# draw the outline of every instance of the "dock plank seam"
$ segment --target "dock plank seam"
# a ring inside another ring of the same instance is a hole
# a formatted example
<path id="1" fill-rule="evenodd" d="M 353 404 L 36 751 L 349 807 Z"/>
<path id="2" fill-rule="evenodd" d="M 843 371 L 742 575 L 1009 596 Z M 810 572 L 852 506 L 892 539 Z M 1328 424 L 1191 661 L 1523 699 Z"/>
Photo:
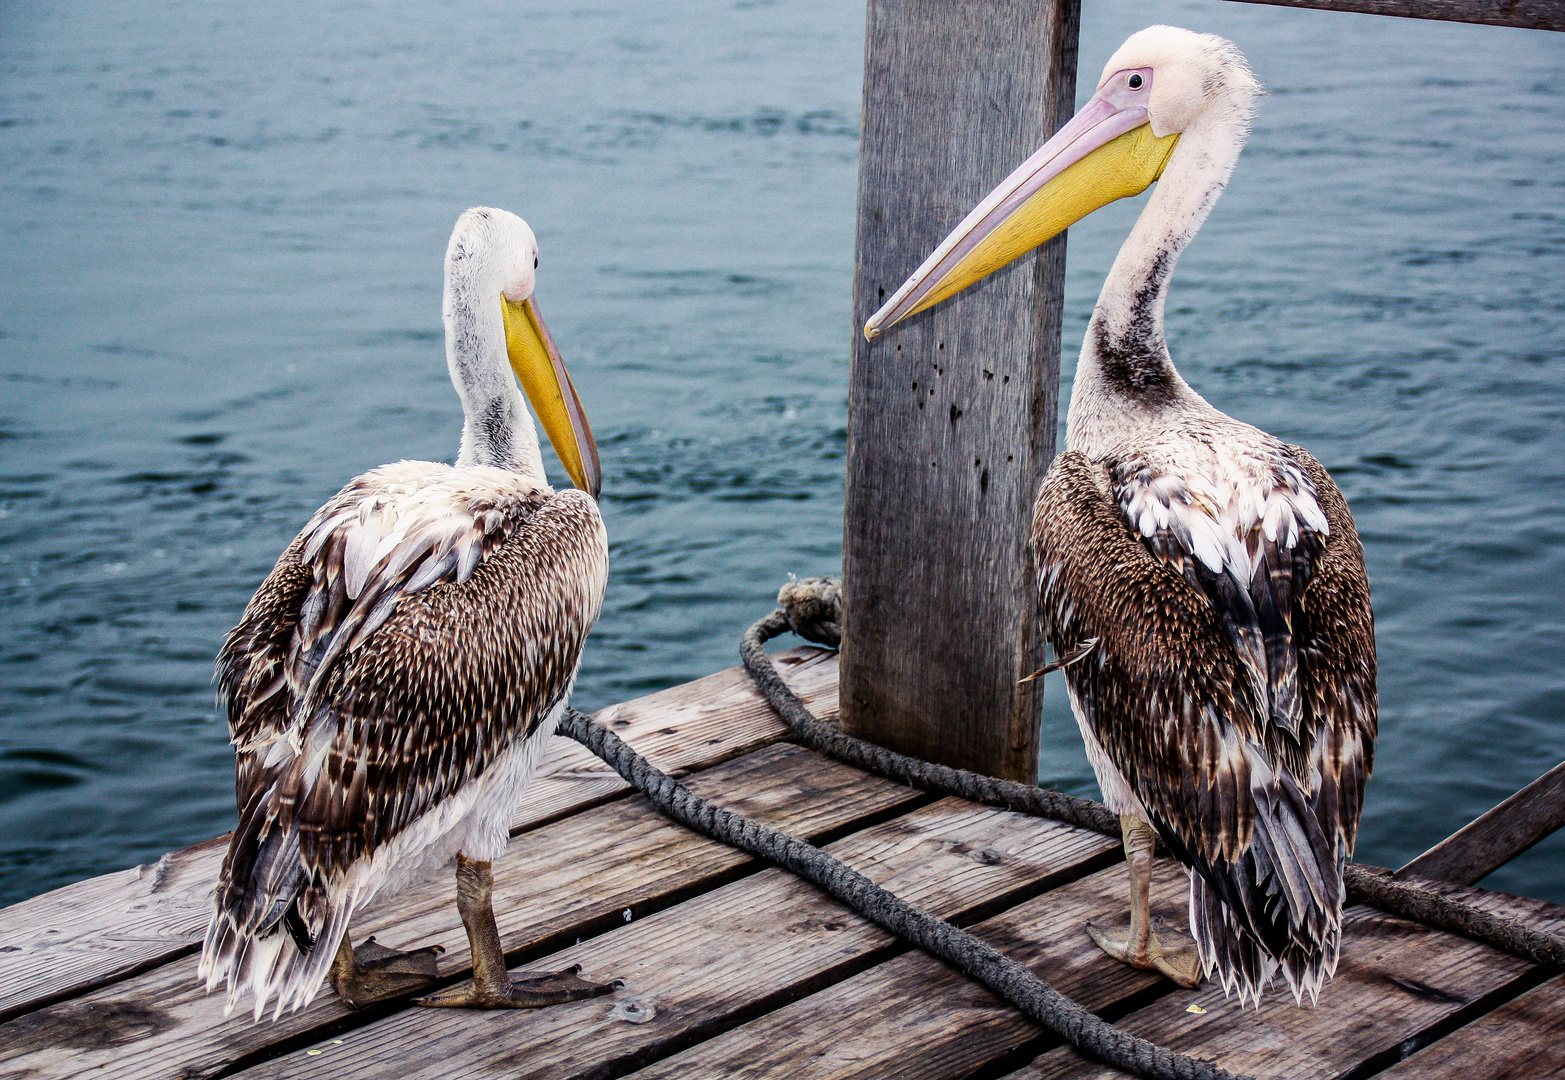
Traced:
<path id="1" fill-rule="evenodd" d="M 649 1001 L 656 1010 L 646 1027 L 606 1018 L 603 1003 L 559 1007 L 515 1029 L 505 1050 L 484 1044 L 484 1032 L 495 1030 L 480 1016 L 402 1016 L 368 1031 L 368 1041 L 341 1049 L 346 1058 L 396 1062 L 399 1077 L 443 1076 L 439 1070 L 576 1080 L 617 1076 L 744 1022 L 759 1010 L 780 1007 L 867 964 L 871 967 L 908 951 L 900 941 L 787 871 L 773 869 L 548 960 L 550 966 L 581 962 L 591 970 L 611 970 L 619 962 L 630 1002 Z M 1057 880 L 1113 857 L 1112 846 L 1094 834 L 952 799 L 945 799 L 845 841 L 844 857 L 895 888 L 932 898 L 943 917 L 966 922 L 981 911 L 1038 891 L 1040 877 Z M 323 1059 L 285 1061 L 257 1071 L 255 1078 L 310 1075 L 333 1066 Z M 710 963 L 728 974 L 708 977 Z M 996 844 L 1006 854 L 991 860 Z M 437 1059 L 429 1047 L 443 1048 Z"/>
<path id="2" fill-rule="evenodd" d="M 678 1036 L 604 1061 L 589 1071 L 572 1075 L 573 1080 L 616 1080 L 759 1018 L 911 951 L 915 948 L 894 936 L 884 945 L 844 961 L 753 1000 L 738 1009 L 693 1026 Z M 1057 888 L 1118 865 L 1122 857 L 1118 848 L 1114 847 L 1079 860 L 1046 875 L 1017 884 L 1013 889 L 974 903 L 946 918 L 954 925 L 964 927 L 986 921 Z M 857 821 L 838 830 L 842 836 L 811 838 L 815 846 L 823 846 L 910 814 L 938 801 L 960 802 L 930 797 L 881 812 L 879 821 Z M 215 1075 L 214 1080 L 237 1075 L 330 1037 L 323 1034 L 284 1048 L 272 1048 Z M 756 859 L 748 873 L 736 873 L 732 882 L 723 882 L 647 912 L 648 916 L 674 908 L 704 892 L 711 892 L 775 868 L 766 860 Z M 511 968 L 543 959 L 552 952 L 562 951 L 563 944 L 553 948 L 529 950 L 529 955 L 507 958 Z M 612 918 L 604 933 L 622 929 L 623 924 Z M 592 939 L 584 935 L 574 944 L 581 945 Z M 1071 830 L 1097 838 L 1086 830 Z M 830 896 L 822 897 L 829 903 L 836 903 Z M 370 1024 L 386 1017 L 378 1016 Z"/>
<path id="3" fill-rule="evenodd" d="M 724 1075 L 737 1069 L 755 1077 L 870 1077 L 893 1072 L 909 1080 L 999 1075 L 1023 1066 L 1063 1041 L 938 958 L 913 951 L 815 997 L 803 998 L 762 1021 L 635 1076 L 633 1080 L 668 1080 L 687 1075 Z M 1123 870 L 1116 855 L 1104 869 L 1068 882 L 973 925 L 972 934 L 1046 976 L 1100 1018 L 1112 1023 L 1119 1016 L 1174 991 L 1172 985 L 1150 974 L 1119 965 L 1100 953 L 1082 930 L 1082 923 L 1123 891 Z M 1180 905 L 1184 874 L 1170 859 L 1158 860 L 1153 900 L 1158 912 L 1173 913 Z M 789 1046 L 843 1046 L 857 1036 L 852 1053 L 841 1055 L 852 1067 L 841 1070 L 813 1061 L 795 1062 Z M 905 1045 L 914 1041 L 921 1049 L 916 1062 L 903 1060 Z M 926 1007 L 926 1003 L 950 1002 L 946 1010 Z"/>
<path id="4" fill-rule="evenodd" d="M 1565 981 L 1565 977 L 1555 977 L 1395 1064 L 1384 1074 L 1397 1080 L 1441 1080 L 1452 1076 L 1475 1077 L 1483 1070 L 1493 1080 L 1533 1080 L 1537 1077 L 1565 1075 Z M 1533 1040 L 1523 1041 L 1513 1038 L 1504 1026 L 1508 1024 L 1531 1024 L 1535 1030 Z"/>
<path id="5" fill-rule="evenodd" d="M 1465 1006 L 1368 1059 L 1355 1069 L 1343 1074 L 1341 1080 L 1366 1080 L 1387 1070 L 1446 1037 L 1496 1011 L 1527 992 L 1555 977 L 1558 973 L 1539 965 L 1524 971 L 1511 981 L 1472 1001 Z"/>
<path id="6" fill-rule="evenodd" d="M 1408 1056 L 1500 1008 L 1557 974 L 1545 965 L 1533 965 L 1461 936 L 1433 931 L 1356 904 L 1345 914 L 1343 963 L 1317 1009 L 1297 1011 L 1268 1002 L 1260 1012 L 1230 1011 L 1192 1023 L 1175 1011 L 1179 1001 L 1149 1007 L 1127 1016 L 1125 1026 L 1184 1045 L 1194 1030 L 1201 1030 L 1199 1052 L 1240 1057 L 1235 1066 L 1254 1069 L 1258 1076 L 1357 1078 L 1375 1076 Z M 1107 1080 L 1111 1073 L 1065 1047 L 1046 1052 L 1028 1066 L 1008 1075 L 1005 1080 Z M 1565 909 L 1526 898 L 1511 898 L 1511 909 L 1559 926 Z M 1450 986 L 1474 989 L 1470 1001 L 1433 985 L 1441 975 L 1399 978 L 1396 971 L 1437 965 Z M 1222 1004 L 1214 991 L 1178 992 L 1206 1005 Z M 1503 907 L 1503 894 L 1488 893 L 1483 899 L 1488 906 Z M 1471 896 L 1485 890 L 1461 889 Z"/>

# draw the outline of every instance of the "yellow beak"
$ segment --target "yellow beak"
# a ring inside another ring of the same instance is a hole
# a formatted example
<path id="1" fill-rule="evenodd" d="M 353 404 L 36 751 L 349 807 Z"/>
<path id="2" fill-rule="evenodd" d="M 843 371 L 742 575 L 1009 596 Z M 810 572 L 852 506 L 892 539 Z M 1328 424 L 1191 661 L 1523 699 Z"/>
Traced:
<path id="1" fill-rule="evenodd" d="M 1144 99 L 1117 82 L 1106 85 L 1076 116 L 982 201 L 864 326 L 865 339 L 872 340 L 892 325 L 943 300 L 986 277 L 1108 203 L 1143 191 L 1160 176 L 1178 140 L 1177 132 L 1158 138 L 1149 124 Z"/>
<path id="2" fill-rule="evenodd" d="M 533 297 L 515 303 L 501 296 L 509 361 L 545 432 L 573 483 L 596 499 L 601 489 L 601 473 L 597 448 L 582 404 L 551 336 L 539 313 Z"/>

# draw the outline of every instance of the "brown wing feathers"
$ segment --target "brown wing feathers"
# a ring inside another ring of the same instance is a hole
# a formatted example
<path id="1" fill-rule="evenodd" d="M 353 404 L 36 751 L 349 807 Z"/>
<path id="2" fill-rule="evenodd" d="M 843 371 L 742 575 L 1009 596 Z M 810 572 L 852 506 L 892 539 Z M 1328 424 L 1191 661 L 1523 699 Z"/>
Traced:
<path id="1" fill-rule="evenodd" d="M 312 571 L 298 560 L 303 537 L 290 544 L 249 603 L 240 622 L 227 636 L 217 660 L 218 697 L 228 712 L 231 739 L 236 748 L 236 783 L 239 806 L 243 809 L 255 786 L 253 749 L 287 728 L 292 701 L 285 672 L 291 642 L 301 608 L 312 584 Z"/>
<path id="2" fill-rule="evenodd" d="M 1372 769 L 1374 744 L 1378 731 L 1377 672 L 1372 609 L 1361 544 L 1344 497 L 1319 462 L 1303 448 L 1289 446 L 1288 451 L 1315 488 L 1332 533 L 1314 564 L 1312 579 L 1299 604 L 1301 619 L 1299 656 L 1301 696 L 1306 711 L 1317 719 L 1317 743 L 1314 756 L 1321 787 L 1317 799 L 1317 814 L 1325 831 L 1349 852 L 1353 850 L 1366 785 Z"/>
<path id="3" fill-rule="evenodd" d="M 594 613 L 586 585 L 569 588 L 550 568 L 551 563 L 587 564 L 592 539 L 568 500 L 540 508 L 522 533 L 480 564 L 466 585 L 444 585 L 405 599 L 394 617 L 351 658 L 325 674 L 318 695 L 337 723 L 321 777 L 300 809 L 301 854 L 309 865 L 335 870 L 384 843 L 435 804 L 481 773 L 514 739 L 523 736 L 566 693 Z"/>
<path id="4" fill-rule="evenodd" d="M 374 472 L 346 487 L 290 545 L 230 635 L 219 658 L 219 679 L 239 757 L 240 824 L 220 880 L 221 903 L 238 925 L 265 933 L 298 898 L 309 913 L 317 893 L 361 856 L 370 854 L 479 774 L 566 694 L 598 601 L 592 583 L 601 554 L 601 529 L 589 500 L 575 492 L 497 500 L 469 499 L 460 514 L 405 513 L 402 533 L 377 528 L 381 507 L 366 486 Z"/>
<path id="5" fill-rule="evenodd" d="M 1100 638 L 1099 647 L 1065 671 L 1079 702 L 1101 742 L 1144 802 L 1153 802 L 1169 828 L 1218 857 L 1233 858 L 1250 843 L 1254 807 L 1238 793 L 1248 789 L 1250 765 L 1239 746 L 1261 739 L 1253 684 L 1243 676 L 1220 616 L 1178 571 L 1154 558 L 1098 483 L 1097 471 L 1079 453 L 1060 454 L 1041 488 L 1035 511 L 1033 540 L 1038 557 L 1046 635 L 1058 655 L 1065 656 L 1087 639 Z"/>
<path id="6" fill-rule="evenodd" d="M 1165 530 L 1146 538 L 1131 528 L 1109 491 L 1109 476 L 1078 454 L 1060 455 L 1040 491 L 1034 525 L 1046 634 L 1061 657 L 1089 638 L 1102 637 L 1102 646 L 1065 671 L 1078 702 L 1100 742 L 1134 789 L 1169 848 L 1198 874 L 1194 898 L 1222 899 L 1224 906 L 1192 904 L 1197 917 L 1238 924 L 1206 927 L 1230 969 L 1260 987 L 1265 963 L 1239 927 L 1281 962 L 1293 985 L 1317 985 L 1324 965 L 1334 966 L 1342 863 L 1352 846 L 1374 737 L 1373 639 L 1361 551 L 1345 504 L 1326 472 L 1305 451 L 1286 449 L 1316 494 L 1329 524 L 1330 536 L 1302 534 L 1293 548 L 1249 537 L 1256 572 L 1248 590 L 1189 556 Z"/>

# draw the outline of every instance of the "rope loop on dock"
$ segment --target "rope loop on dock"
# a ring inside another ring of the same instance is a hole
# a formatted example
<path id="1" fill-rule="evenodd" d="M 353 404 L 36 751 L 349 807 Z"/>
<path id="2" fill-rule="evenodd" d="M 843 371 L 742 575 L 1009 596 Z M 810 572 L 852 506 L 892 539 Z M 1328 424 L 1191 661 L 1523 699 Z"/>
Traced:
<path id="1" fill-rule="evenodd" d="M 587 747 L 668 816 L 698 832 L 790 870 L 904 940 L 959 968 L 1081 1051 L 1121 1070 L 1153 1080 L 1244 1080 L 1212 1063 L 1185 1056 L 1116 1028 L 1011 959 L 960 928 L 921 911 L 807 841 L 712 804 L 657 769 L 609 729 L 576 710 L 567 707 L 557 731 Z M 763 647 L 767 641 L 789 631 L 820 645 L 840 645 L 840 582 L 830 578 L 792 579 L 779 593 L 779 608 L 749 628 L 741 639 L 741 660 L 764 697 L 806 747 L 871 773 L 924 790 L 1059 821 L 1120 839 L 1119 818 L 1099 803 L 1048 789 L 927 762 L 848 735 L 814 716 L 777 673 Z M 1480 942 L 1538 964 L 1565 969 L 1565 937 L 1392 878 L 1385 872 L 1349 863 L 1344 874 L 1349 899 Z"/>
<path id="2" fill-rule="evenodd" d="M 836 647 L 840 642 L 840 582 L 833 578 L 792 579 L 779 593 L 779 608 L 747 629 L 741 640 L 740 657 L 759 690 L 805 746 L 863 769 L 926 790 L 1057 820 L 1120 839 L 1118 816 L 1092 800 L 922 761 L 847 735 L 814 717 L 776 672 L 764 649 L 765 642 L 790 629 L 807 640 Z M 1478 941 L 1532 963 L 1565 969 L 1565 936 L 1532 928 L 1523 922 L 1391 877 L 1389 872 L 1351 863 L 1345 867 L 1344 880 L 1349 900 Z"/>
<path id="3" fill-rule="evenodd" d="M 605 726 L 568 707 L 556 731 L 583 744 L 671 818 L 696 831 L 781 866 L 812 883 L 897 936 L 962 970 L 1085 1053 L 1120 1069 L 1153 1080 L 1243 1080 L 1213 1064 L 1182 1055 L 1112 1026 L 1032 973 L 1027 967 L 1005 956 L 972 935 L 913 906 L 810 843 L 709 803 L 660 771 Z"/>

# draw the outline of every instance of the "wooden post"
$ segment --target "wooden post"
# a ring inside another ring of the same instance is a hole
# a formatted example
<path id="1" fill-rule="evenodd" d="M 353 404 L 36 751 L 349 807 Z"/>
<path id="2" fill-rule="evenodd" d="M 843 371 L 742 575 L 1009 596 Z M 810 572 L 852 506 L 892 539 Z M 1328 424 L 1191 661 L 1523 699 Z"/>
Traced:
<path id="1" fill-rule="evenodd" d="M 1064 236 L 954 298 L 893 328 L 870 345 L 859 332 L 864 322 L 978 201 L 1072 115 L 1074 102 L 1079 0 L 869 0 L 857 225 L 844 543 L 844 639 L 840 685 L 844 725 L 849 732 L 929 760 L 1028 782 L 1036 781 L 1040 682 L 1017 684 L 1044 663 L 1029 533 L 1033 498 L 1054 453 L 1064 262 Z"/>

